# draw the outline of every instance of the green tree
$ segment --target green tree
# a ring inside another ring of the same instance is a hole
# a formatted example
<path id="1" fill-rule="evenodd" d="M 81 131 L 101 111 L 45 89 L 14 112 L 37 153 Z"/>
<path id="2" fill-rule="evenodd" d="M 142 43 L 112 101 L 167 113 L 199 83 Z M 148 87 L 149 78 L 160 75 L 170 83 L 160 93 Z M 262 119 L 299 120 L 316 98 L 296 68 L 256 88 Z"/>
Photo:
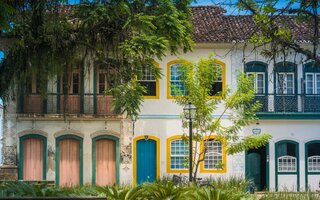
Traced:
<path id="1" fill-rule="evenodd" d="M 248 38 L 250 43 L 264 48 L 262 54 L 268 58 L 274 58 L 279 55 L 285 58 L 290 50 L 305 56 L 304 61 L 310 60 L 320 64 L 320 57 L 318 53 L 320 41 L 320 28 L 319 5 L 319 0 L 286 0 L 281 2 L 285 4 L 282 9 L 277 8 L 278 0 L 270 0 L 261 2 L 254 0 L 238 0 L 239 9 L 251 12 L 256 25 L 253 32 L 252 36 Z M 295 34 L 296 31 L 308 38 L 308 42 L 312 45 L 306 45 L 300 42 L 299 35 Z M 293 30 L 291 22 L 303 25 L 303 30 Z M 289 19 L 288 15 L 293 15 Z M 299 7 L 295 7 L 298 3 Z M 266 44 L 268 44 L 266 49 Z"/>
<path id="2" fill-rule="evenodd" d="M 157 78 L 162 74 L 154 65 L 153 60 L 160 59 L 168 53 L 175 54 L 179 53 L 179 49 L 185 52 L 190 51 L 193 43 L 191 39 L 192 26 L 190 20 L 191 15 L 189 5 L 192 0 L 135 0 L 83 1 L 77 5 L 65 5 L 63 0 L 42 0 L 36 1 L 28 0 L 15 5 L 17 12 L 12 19 L 14 26 L 11 32 L 6 33 L 7 37 L 15 38 L 15 42 L 5 59 L 0 70 L 0 97 L 7 97 L 11 87 L 33 76 L 37 76 L 41 84 L 39 89 L 43 96 L 46 97 L 46 82 L 53 77 L 71 73 L 74 65 L 82 66 L 89 60 L 99 63 L 108 71 L 108 79 L 116 85 L 128 84 L 127 88 L 132 88 L 132 92 L 137 92 L 135 96 L 142 95 L 138 84 L 131 84 L 142 67 L 147 66 L 153 69 Z M 127 111 L 131 109 L 127 103 L 121 104 L 122 100 L 114 105 L 123 107 L 116 110 Z M 142 98 L 138 98 L 134 105 L 140 106 Z M 116 93 L 120 90 L 114 90 L 115 96 L 122 96 Z M 133 109 L 138 110 L 138 106 Z"/>
<path id="3" fill-rule="evenodd" d="M 181 60 L 182 64 L 181 67 L 184 83 L 187 89 L 187 95 L 177 95 L 175 100 L 179 105 L 186 106 L 190 101 L 197 109 L 197 115 L 193 122 L 194 153 L 193 160 L 193 177 L 196 178 L 199 166 L 203 161 L 207 151 L 207 143 L 204 143 L 204 148 L 199 148 L 200 142 L 205 140 L 211 136 L 216 136 L 216 139 L 226 144 L 227 154 L 233 154 L 253 148 L 258 148 L 264 145 L 272 136 L 268 134 L 261 134 L 257 136 L 240 136 L 241 129 L 253 122 L 257 119 L 255 114 L 260 106 L 259 102 L 254 102 L 254 96 L 253 79 L 242 73 L 239 74 L 237 81 L 237 87 L 224 93 L 218 94 L 218 97 L 212 97 L 211 92 L 213 85 L 213 80 L 216 80 L 218 76 L 221 76 L 222 71 L 220 67 L 216 65 L 213 55 L 208 58 L 200 58 L 198 62 L 194 63 L 185 60 Z M 228 126 L 222 119 L 228 116 L 228 121 L 232 123 Z M 185 120 L 182 128 L 188 128 L 188 124 Z M 224 168 L 223 164 L 215 167 L 219 168 Z M 213 117 L 213 114 L 218 114 L 220 117 Z M 188 141 L 189 139 L 187 135 L 184 138 Z M 178 90 L 176 93 L 179 94 Z"/>
<path id="4" fill-rule="evenodd" d="M 14 13 L 15 11 L 15 9 L 9 3 L 5 1 L 1 1 L 0 4 L 0 32 L 7 30 L 10 28 L 10 19 Z"/>

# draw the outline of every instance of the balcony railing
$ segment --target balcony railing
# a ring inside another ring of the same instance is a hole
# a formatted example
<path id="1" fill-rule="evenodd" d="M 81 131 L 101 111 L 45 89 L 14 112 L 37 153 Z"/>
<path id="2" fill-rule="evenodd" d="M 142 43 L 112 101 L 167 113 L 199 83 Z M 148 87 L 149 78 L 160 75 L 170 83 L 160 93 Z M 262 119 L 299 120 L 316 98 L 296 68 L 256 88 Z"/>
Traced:
<path id="1" fill-rule="evenodd" d="M 70 114 L 87 114 L 108 115 L 112 115 L 116 114 L 112 110 L 112 102 L 113 98 L 111 96 L 97 95 L 92 94 L 76 95 L 49 94 L 44 100 L 40 95 L 24 95 L 24 98 L 19 102 L 20 106 L 18 113 L 25 114 L 65 114 L 63 113 Z"/>
<path id="2" fill-rule="evenodd" d="M 260 102 L 261 106 L 258 112 L 258 116 L 268 116 L 268 114 L 277 114 L 282 115 L 287 114 L 287 115 L 291 114 L 295 115 L 300 114 L 304 114 L 309 116 L 313 115 L 314 116 L 318 115 L 320 118 L 320 95 L 299 94 L 287 95 L 271 94 L 266 95 L 256 95 L 255 100 Z"/>

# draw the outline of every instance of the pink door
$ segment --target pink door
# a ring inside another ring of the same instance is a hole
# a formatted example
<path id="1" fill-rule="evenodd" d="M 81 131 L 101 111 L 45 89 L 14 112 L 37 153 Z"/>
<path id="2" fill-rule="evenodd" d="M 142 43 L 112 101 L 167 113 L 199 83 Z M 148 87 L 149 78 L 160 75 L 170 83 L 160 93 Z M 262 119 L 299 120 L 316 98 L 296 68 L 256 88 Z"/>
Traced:
<path id="1" fill-rule="evenodd" d="M 115 141 L 106 139 L 96 140 L 96 185 L 101 185 L 99 186 L 106 185 L 112 185 L 116 184 L 116 146 Z"/>
<path id="2" fill-rule="evenodd" d="M 60 155 L 59 166 L 59 185 L 62 186 L 67 186 L 67 187 L 80 185 L 80 179 L 79 175 L 80 167 L 80 143 L 78 140 L 72 139 L 64 139 L 60 141 L 59 157 Z"/>
<path id="3" fill-rule="evenodd" d="M 23 180 L 42 180 L 43 178 L 43 140 L 36 138 L 28 138 L 30 139 L 25 139 L 23 145 Z"/>

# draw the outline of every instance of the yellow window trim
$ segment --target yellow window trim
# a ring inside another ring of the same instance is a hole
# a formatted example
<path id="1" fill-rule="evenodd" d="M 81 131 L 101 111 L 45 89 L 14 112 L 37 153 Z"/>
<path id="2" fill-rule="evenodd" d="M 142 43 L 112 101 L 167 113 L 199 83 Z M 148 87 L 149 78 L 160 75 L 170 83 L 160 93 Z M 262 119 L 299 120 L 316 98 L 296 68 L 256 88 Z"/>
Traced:
<path id="1" fill-rule="evenodd" d="M 216 59 L 214 63 L 222 66 L 222 93 L 223 94 L 210 97 L 212 99 L 221 99 L 225 96 L 226 88 L 226 64 L 224 62 L 217 60 Z M 171 89 L 170 80 L 170 66 L 174 64 L 178 64 L 183 62 L 180 60 L 174 60 L 169 62 L 168 61 L 167 66 L 167 99 L 174 99 L 175 97 L 170 94 Z"/>
<path id="2" fill-rule="evenodd" d="M 189 169 L 181 169 L 177 170 L 173 169 L 170 168 L 171 158 L 170 152 L 171 146 L 171 141 L 175 140 L 182 139 L 182 135 L 177 135 L 167 138 L 167 167 L 166 165 L 167 169 L 167 173 L 188 173 L 189 171 Z"/>
<path id="3" fill-rule="evenodd" d="M 160 85 L 158 77 L 156 80 L 156 96 L 144 96 L 144 99 L 160 99 Z M 155 62 L 153 62 L 156 67 L 158 68 L 160 67 L 159 63 L 154 61 Z"/>
<path id="4" fill-rule="evenodd" d="M 137 141 L 141 140 L 145 140 L 145 136 L 148 136 L 148 139 L 154 140 L 156 143 L 156 176 L 157 180 L 160 180 L 160 139 L 154 136 L 148 135 L 142 135 L 144 136 L 139 136 L 134 138 L 133 141 L 133 186 L 136 186 L 137 184 L 137 179 L 136 158 L 136 145 Z"/>
<path id="5" fill-rule="evenodd" d="M 204 169 L 204 159 L 200 164 L 200 173 L 226 173 L 227 169 L 226 154 L 226 141 L 224 140 L 220 140 L 222 143 L 222 163 L 224 164 L 224 168 L 220 170 L 218 169 Z M 206 136 L 200 143 L 200 152 L 203 152 L 204 146 L 204 140 L 215 139 L 218 137 L 216 136 Z M 203 159 L 203 153 L 200 158 L 201 159 Z"/>

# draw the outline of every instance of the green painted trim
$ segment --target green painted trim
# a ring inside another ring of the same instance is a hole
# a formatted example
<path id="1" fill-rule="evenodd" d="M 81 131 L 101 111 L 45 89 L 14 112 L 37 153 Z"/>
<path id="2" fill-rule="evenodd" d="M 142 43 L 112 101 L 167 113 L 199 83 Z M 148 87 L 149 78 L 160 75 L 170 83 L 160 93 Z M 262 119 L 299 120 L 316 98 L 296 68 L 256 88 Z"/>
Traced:
<path id="1" fill-rule="evenodd" d="M 254 61 L 246 63 L 245 68 L 245 72 L 260 72 L 264 73 L 265 85 L 265 91 L 264 95 L 262 94 L 260 95 L 259 93 L 259 96 L 267 96 L 268 94 L 268 66 L 267 64 L 260 61 Z"/>
<path id="2" fill-rule="evenodd" d="M 94 99 L 93 104 L 94 114 L 97 114 L 97 68 L 95 64 L 94 67 L 93 72 L 94 70 L 93 79 L 93 97 Z"/>
<path id="3" fill-rule="evenodd" d="M 259 119 L 293 119 L 300 120 L 298 119 L 309 120 L 319 120 L 320 118 L 320 113 L 312 113 L 314 112 L 308 113 L 300 113 L 294 112 L 290 113 L 286 112 L 274 112 L 270 113 L 258 113 L 256 114 Z"/>
<path id="4" fill-rule="evenodd" d="M 120 149 L 119 138 L 109 135 L 102 135 L 100 136 L 94 137 L 92 140 L 92 184 L 95 185 L 96 183 L 96 141 L 102 139 L 107 139 L 115 141 L 116 145 L 116 182 L 119 186 L 120 182 Z"/>
<path id="5" fill-rule="evenodd" d="M 268 190 L 270 187 L 270 182 L 269 178 L 270 180 L 269 173 L 270 169 L 268 168 L 270 168 L 269 155 L 269 143 L 267 143 L 266 146 L 266 166 L 267 164 L 266 169 L 266 189 Z M 249 173 L 248 168 L 248 151 L 245 151 L 245 178 L 247 179 Z"/>
<path id="6" fill-rule="evenodd" d="M 28 134 L 19 138 L 19 155 L 18 172 L 18 180 L 23 180 L 23 149 L 24 141 L 27 139 L 34 138 L 41 139 L 43 142 L 43 180 L 46 180 L 47 164 L 47 138 L 41 135 L 37 134 Z"/>
<path id="7" fill-rule="evenodd" d="M 80 66 L 80 113 L 83 114 L 84 112 L 84 64 L 83 62 Z"/>
<path id="8" fill-rule="evenodd" d="M 57 105 L 56 110 L 57 108 L 57 113 L 60 113 L 61 112 L 60 99 L 60 94 L 61 90 L 60 92 L 61 84 L 61 78 L 60 80 L 59 76 L 57 76 L 57 104 L 56 102 Z"/>
<path id="9" fill-rule="evenodd" d="M 271 189 L 270 188 L 270 173 L 269 175 L 270 169 L 270 160 L 269 147 L 270 143 L 267 143 L 266 148 L 266 160 L 267 158 L 266 163 L 267 164 L 266 171 L 266 182 L 267 190 Z"/>
<path id="10" fill-rule="evenodd" d="M 304 73 L 320 73 L 320 65 L 313 65 L 316 63 L 312 62 L 309 62 L 303 65 L 303 69 Z"/>
<path id="11" fill-rule="evenodd" d="M 292 174 L 297 175 L 297 190 L 299 193 L 300 189 L 300 170 L 299 149 L 299 143 L 295 141 L 291 140 L 282 140 L 275 143 L 275 178 L 275 188 L 277 192 L 278 190 L 278 175 L 281 174 Z M 296 151 L 297 165 L 297 169 L 295 173 L 293 172 L 278 172 L 278 161 L 277 163 L 278 157 L 278 153 L 277 148 L 279 144 L 283 144 L 281 143 L 288 143 L 295 144 L 296 146 Z"/>
<path id="12" fill-rule="evenodd" d="M 274 67 L 275 67 L 275 70 L 273 71 L 278 72 L 292 72 L 296 73 L 297 71 L 297 65 L 294 63 L 286 61 L 288 62 L 286 62 L 287 66 L 285 68 L 283 64 L 285 62 L 280 62 L 276 63 Z"/>
<path id="13" fill-rule="evenodd" d="M 75 135 L 67 134 L 65 135 L 63 135 L 56 138 L 56 159 L 55 163 L 56 169 L 55 178 L 56 186 L 59 186 L 59 173 L 60 171 L 59 166 L 60 150 L 59 152 L 60 145 L 60 141 L 64 139 L 75 139 L 79 141 L 80 143 L 80 150 L 79 148 L 80 154 L 80 168 L 79 172 L 80 184 L 81 187 L 83 184 L 83 138 Z"/>
<path id="14" fill-rule="evenodd" d="M 273 79 L 274 83 L 273 85 L 274 85 L 275 96 L 277 96 L 277 73 L 286 73 L 284 72 L 290 73 L 294 73 L 294 95 L 297 95 L 298 91 L 297 74 L 297 65 L 293 63 L 289 62 L 286 62 L 287 64 L 286 70 L 284 67 L 282 62 L 279 63 L 275 64 L 274 69 L 274 75 Z M 281 94 L 281 96 L 286 96 L 286 94 Z M 290 96 L 292 95 L 287 95 Z"/>
<path id="15" fill-rule="evenodd" d="M 245 72 L 267 72 L 268 68 L 268 65 L 266 63 L 259 61 L 252 61 L 247 63 L 246 62 L 245 68 Z"/>
<path id="16" fill-rule="evenodd" d="M 310 141 L 306 143 L 305 144 L 305 189 L 307 192 L 308 188 L 308 175 L 313 175 L 320 174 L 320 172 L 309 172 L 308 169 L 308 145 L 318 143 L 320 144 L 320 140 L 313 140 L 311 141 Z"/>

